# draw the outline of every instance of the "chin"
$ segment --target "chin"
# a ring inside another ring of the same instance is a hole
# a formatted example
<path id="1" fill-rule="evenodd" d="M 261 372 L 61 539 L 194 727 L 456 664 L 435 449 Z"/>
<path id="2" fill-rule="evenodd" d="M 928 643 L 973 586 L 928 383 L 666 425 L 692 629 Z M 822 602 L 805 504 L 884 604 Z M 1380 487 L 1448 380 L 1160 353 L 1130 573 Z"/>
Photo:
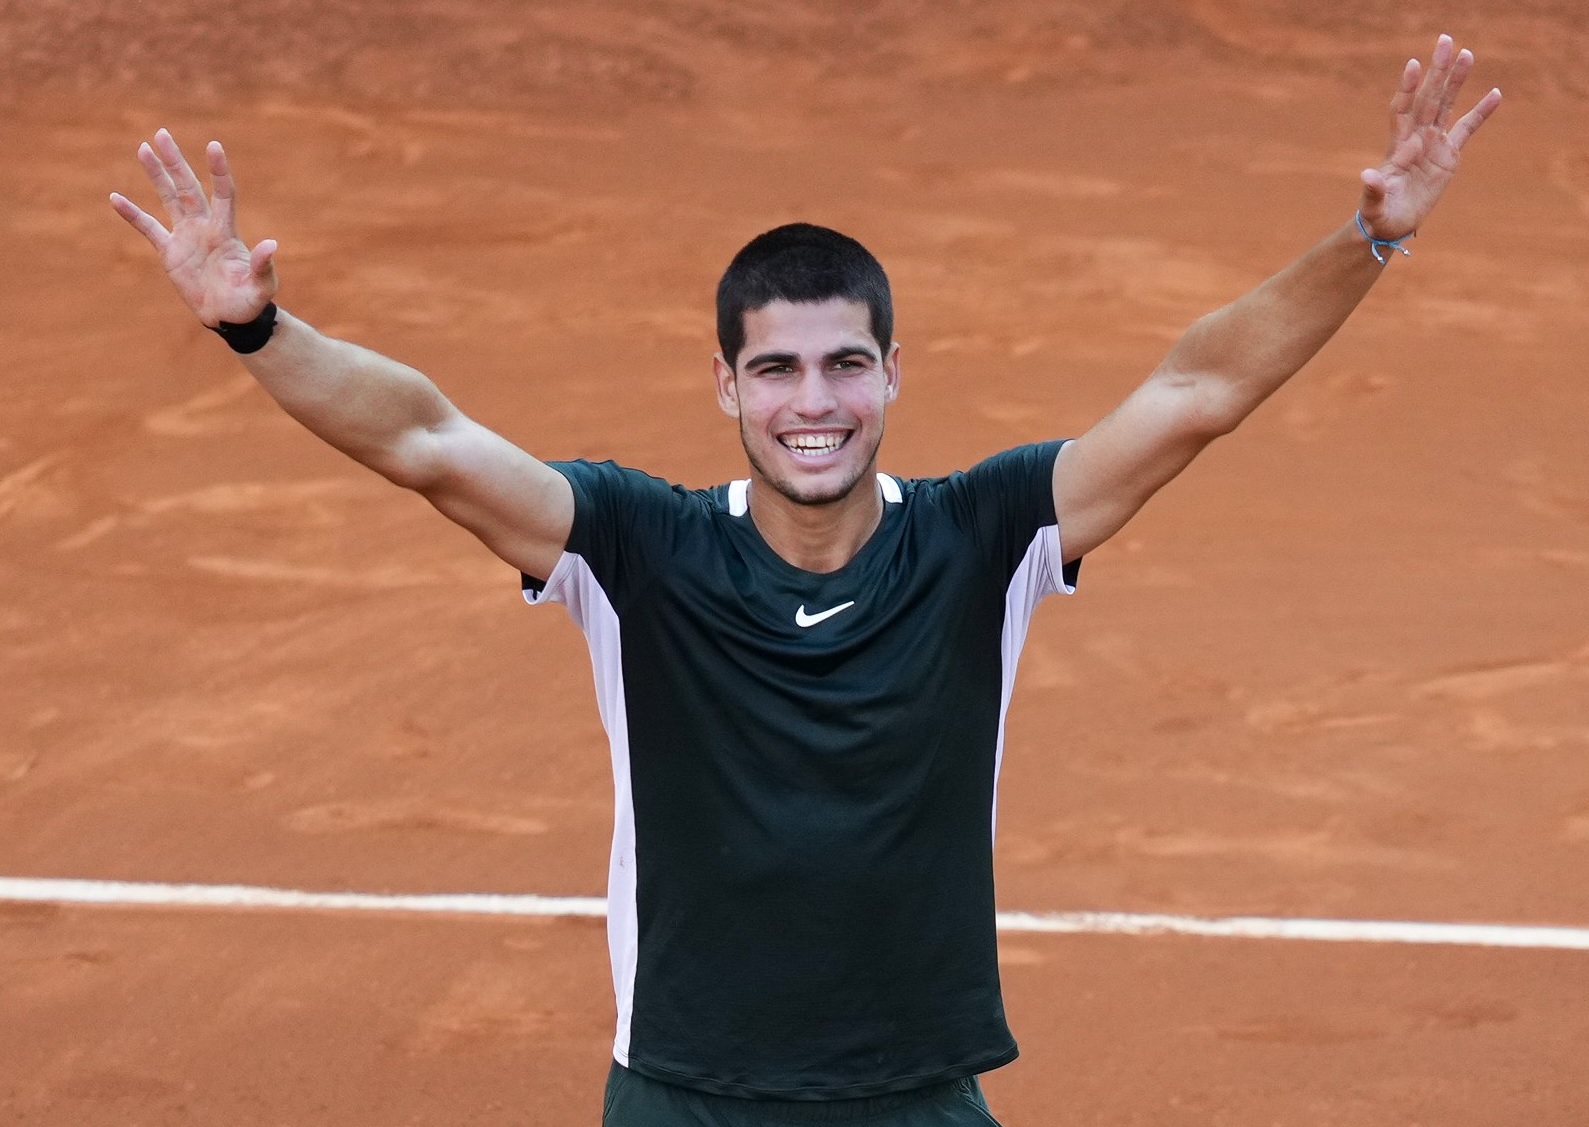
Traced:
<path id="1" fill-rule="evenodd" d="M 856 469 L 845 469 L 837 479 L 829 475 L 806 477 L 779 472 L 746 449 L 750 462 L 758 477 L 780 495 L 789 501 L 802 506 L 818 507 L 835 504 L 846 500 L 867 476 L 868 463 Z"/>
<path id="2" fill-rule="evenodd" d="M 860 479 L 857 477 L 841 487 L 828 487 L 812 484 L 803 486 L 783 480 L 772 478 L 767 479 L 768 483 L 779 493 L 787 499 L 797 504 L 813 507 L 818 507 L 835 504 L 843 501 L 853 493 Z"/>

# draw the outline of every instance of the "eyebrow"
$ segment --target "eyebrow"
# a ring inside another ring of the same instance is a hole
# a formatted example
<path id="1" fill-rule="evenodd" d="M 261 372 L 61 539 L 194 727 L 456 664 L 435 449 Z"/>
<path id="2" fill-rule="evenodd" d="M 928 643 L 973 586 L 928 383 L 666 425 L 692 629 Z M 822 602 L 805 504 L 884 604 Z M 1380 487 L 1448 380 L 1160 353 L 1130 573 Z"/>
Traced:
<path id="1" fill-rule="evenodd" d="M 799 363 L 800 358 L 798 353 L 786 351 L 772 351 L 758 354 L 743 363 L 743 367 L 747 370 L 759 366 L 769 364 L 794 365 Z M 852 355 L 864 355 L 875 362 L 880 359 L 878 352 L 873 348 L 863 344 L 846 344 L 823 355 L 824 362 L 832 362 Z"/>

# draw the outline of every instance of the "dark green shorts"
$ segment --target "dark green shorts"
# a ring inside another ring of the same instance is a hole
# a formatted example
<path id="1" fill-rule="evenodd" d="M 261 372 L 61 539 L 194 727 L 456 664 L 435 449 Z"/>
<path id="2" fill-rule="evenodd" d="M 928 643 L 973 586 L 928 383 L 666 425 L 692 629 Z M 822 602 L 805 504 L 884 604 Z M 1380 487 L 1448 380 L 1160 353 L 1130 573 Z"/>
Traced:
<path id="1" fill-rule="evenodd" d="M 975 1076 L 884 1096 L 823 1101 L 760 1100 L 710 1094 L 654 1080 L 614 1063 L 608 1076 L 602 1127 L 750 1127 L 810 1123 L 840 1123 L 868 1127 L 999 1127 L 989 1111 Z"/>

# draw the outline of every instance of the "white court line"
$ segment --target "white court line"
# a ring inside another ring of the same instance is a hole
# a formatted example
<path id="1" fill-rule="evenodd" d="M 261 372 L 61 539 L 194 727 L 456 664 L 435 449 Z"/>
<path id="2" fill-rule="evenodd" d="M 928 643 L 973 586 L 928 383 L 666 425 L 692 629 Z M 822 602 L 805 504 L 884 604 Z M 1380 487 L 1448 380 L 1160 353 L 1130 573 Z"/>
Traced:
<path id="1" fill-rule="evenodd" d="M 1589 928 L 1356 920 L 1246 917 L 1207 918 L 1164 915 L 1091 912 L 1045 913 L 1004 912 L 997 916 L 1002 931 L 1147 935 L 1171 934 L 1231 938 L 1284 939 L 1347 942 L 1433 944 L 1540 949 L 1589 950 Z"/>
<path id="2" fill-rule="evenodd" d="M 24 878 L 0 878 L 0 900 L 127 906 L 161 906 L 350 911 L 371 911 L 561 917 L 605 917 L 607 904 L 603 898 L 492 894 L 384 894 L 307 892 L 265 887 Z"/>
<path id="3" fill-rule="evenodd" d="M 263 887 L 0 877 L 0 901 L 63 903 L 115 906 L 191 907 L 400 912 L 549 917 L 604 917 L 607 909 L 603 898 L 494 894 L 385 894 L 307 892 Z M 1536 949 L 1589 950 L 1589 928 L 1351 920 L 1244 917 L 1210 918 L 1168 915 L 1095 912 L 1032 913 L 1004 911 L 996 916 L 999 930 L 1007 932 L 1084 934 L 1162 935 L 1167 934 L 1233 938 L 1427 944 Z"/>

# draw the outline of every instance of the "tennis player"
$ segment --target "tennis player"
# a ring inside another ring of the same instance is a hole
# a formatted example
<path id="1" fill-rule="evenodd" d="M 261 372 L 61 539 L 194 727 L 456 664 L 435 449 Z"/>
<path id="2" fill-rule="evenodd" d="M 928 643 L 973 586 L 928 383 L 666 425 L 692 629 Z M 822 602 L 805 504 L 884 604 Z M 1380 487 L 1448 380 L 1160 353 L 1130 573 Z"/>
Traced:
<path id="1" fill-rule="evenodd" d="M 587 636 L 615 775 L 616 815 L 609 878 L 609 942 L 619 1018 L 603 1116 L 607 1127 L 853 1122 L 896 1127 L 993 1123 L 976 1077 L 1016 1057 L 1000 996 L 994 923 L 992 820 L 1006 706 L 1030 614 L 1044 595 L 1074 589 L 1080 558 L 1109 538 L 1211 441 L 1230 432 L 1328 341 L 1424 221 L 1451 180 L 1466 142 L 1501 102 L 1495 89 L 1459 118 L 1455 104 L 1474 59 L 1442 35 L 1427 69 L 1410 60 L 1393 98 L 1387 155 L 1362 175 L 1355 210 L 1298 260 L 1244 296 L 1195 322 L 1141 387 L 1081 437 L 1016 447 L 945 478 L 907 480 L 877 471 L 886 411 L 901 387 L 888 279 L 874 257 L 849 237 L 802 223 L 758 235 L 733 258 L 717 290 L 716 400 L 737 425 L 749 465 L 744 479 L 696 491 L 612 463 L 542 462 L 463 415 L 422 373 L 359 346 L 329 338 L 276 306 L 275 241 L 248 246 L 237 237 L 234 180 L 220 144 L 208 145 L 209 196 L 167 131 L 137 152 L 169 218 L 169 228 L 118 194 L 113 208 L 150 242 L 192 313 L 222 336 L 281 407 L 317 435 L 398 485 L 417 491 L 519 572 L 527 600 L 563 604 Z"/>

